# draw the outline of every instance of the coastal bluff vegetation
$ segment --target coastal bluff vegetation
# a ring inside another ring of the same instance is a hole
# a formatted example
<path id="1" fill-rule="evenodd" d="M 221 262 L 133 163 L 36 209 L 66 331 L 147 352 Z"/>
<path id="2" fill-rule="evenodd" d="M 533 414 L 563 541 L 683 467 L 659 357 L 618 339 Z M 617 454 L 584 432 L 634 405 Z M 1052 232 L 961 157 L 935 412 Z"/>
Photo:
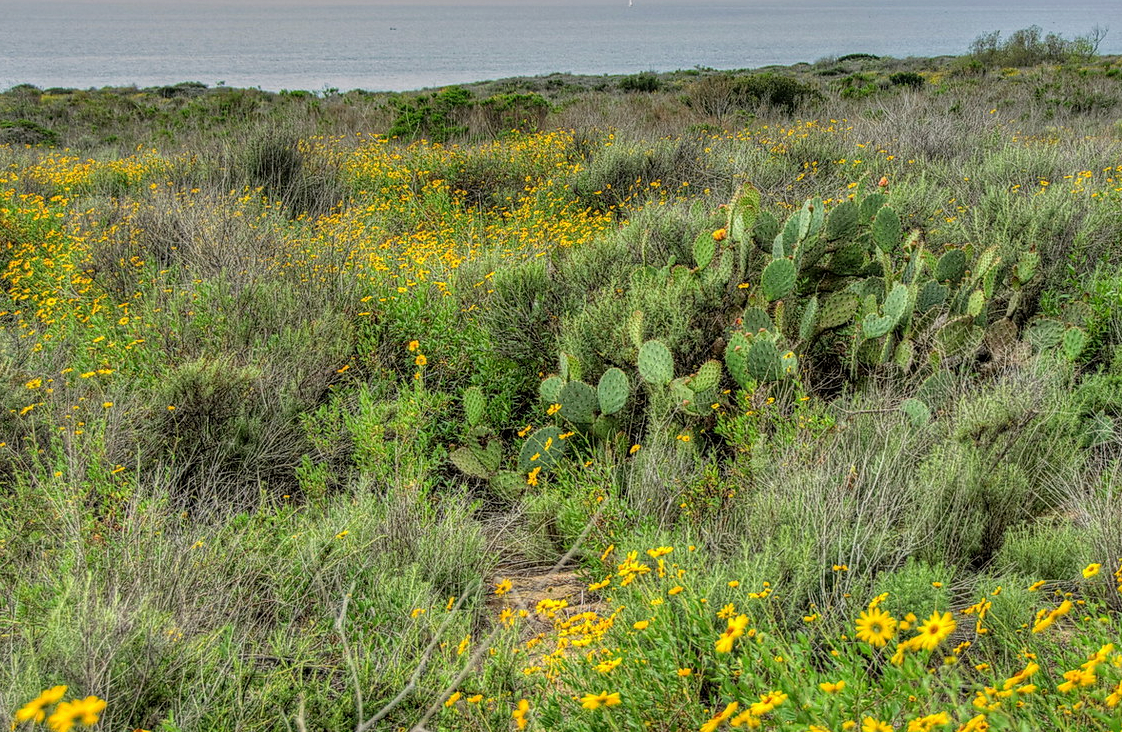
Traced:
<path id="1" fill-rule="evenodd" d="M 963 56 L 895 59 L 857 53 L 787 67 L 524 77 L 404 93 L 328 90 L 271 92 L 185 82 L 152 88 L 43 89 L 24 83 L 0 93 L 0 718 L 15 730 L 439 730 L 919 732 L 1122 729 L 1122 58 L 1097 53 L 1104 29 L 1071 40 L 1033 28 L 979 37 Z"/>

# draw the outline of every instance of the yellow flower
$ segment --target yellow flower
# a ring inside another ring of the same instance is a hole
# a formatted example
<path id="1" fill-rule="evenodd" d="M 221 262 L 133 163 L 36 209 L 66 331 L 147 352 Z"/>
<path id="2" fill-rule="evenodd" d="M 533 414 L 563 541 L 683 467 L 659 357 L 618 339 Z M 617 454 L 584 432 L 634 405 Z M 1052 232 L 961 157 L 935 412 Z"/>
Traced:
<path id="1" fill-rule="evenodd" d="M 445 701 L 444 706 L 447 708 L 454 706 L 457 701 L 461 698 L 462 694 L 458 691 L 454 693 Z"/>
<path id="2" fill-rule="evenodd" d="M 969 720 L 958 728 L 957 732 L 984 732 L 989 729 L 989 725 L 984 714 L 979 714 Z"/>
<path id="3" fill-rule="evenodd" d="M 419 347 L 419 341 L 415 340 L 411 340 L 408 344 L 407 348 L 409 352 L 415 352 Z"/>
<path id="4" fill-rule="evenodd" d="M 740 583 L 736 580 L 732 580 L 727 583 L 728 587 L 732 588 L 736 588 L 738 587 Z"/>
<path id="5" fill-rule="evenodd" d="M 677 671 L 677 675 L 680 677 L 689 677 L 692 673 L 692 668 L 679 668 Z"/>
<path id="6" fill-rule="evenodd" d="M 956 629 L 956 623 L 949 612 L 941 614 L 936 610 L 928 620 L 921 624 L 917 630 L 917 635 L 913 640 L 918 647 L 927 651 L 932 651 Z"/>
<path id="7" fill-rule="evenodd" d="M 618 692 L 610 694 L 604 691 L 598 694 L 586 694 L 581 700 L 582 707 L 590 710 L 594 710 L 602 706 L 610 707 L 621 703 L 620 695 Z"/>
<path id="8" fill-rule="evenodd" d="M 553 403 L 555 404 L 551 404 L 547 410 L 547 415 L 551 416 L 556 413 L 561 409 L 562 405 L 558 403 Z"/>
<path id="9" fill-rule="evenodd" d="M 668 590 L 668 595 L 675 595 L 681 593 L 684 589 L 682 586 L 678 585 Z"/>
<path id="10" fill-rule="evenodd" d="M 836 682 L 823 682 L 819 684 L 819 688 L 824 692 L 828 694 L 835 694 L 842 691 L 846 687 L 846 683 L 843 679 Z"/>
<path id="11" fill-rule="evenodd" d="M 46 716 L 44 708 L 57 703 L 69 688 L 63 684 L 43 691 L 39 696 L 18 710 L 15 716 L 15 720 L 20 723 L 30 721 L 37 723 L 43 722 Z"/>
<path id="12" fill-rule="evenodd" d="M 472 704 L 477 704 L 483 700 L 483 694 L 477 694 L 470 697 L 466 698 L 465 702 Z"/>
<path id="13" fill-rule="evenodd" d="M 787 700 L 788 695 L 780 691 L 772 691 L 766 694 L 760 695 L 759 701 L 752 704 L 749 709 L 752 715 L 758 717 L 768 713 L 773 710 Z"/>
<path id="14" fill-rule="evenodd" d="M 527 477 L 526 483 L 531 486 L 538 486 L 538 476 L 541 470 L 541 466 L 537 466 L 530 470 Z"/>
<path id="15" fill-rule="evenodd" d="M 497 596 L 502 596 L 508 593 L 512 588 L 512 581 L 507 577 L 497 584 L 494 593 Z"/>
<path id="16" fill-rule="evenodd" d="M 105 709 L 106 702 L 95 696 L 88 696 L 84 699 L 60 703 L 54 712 L 47 719 L 47 725 L 55 732 L 69 732 L 78 723 L 87 726 L 92 726 L 98 723 L 100 713 Z"/>
<path id="17" fill-rule="evenodd" d="M 426 612 L 426 608 L 414 608 L 411 613 L 411 618 L 415 619 Z"/>
<path id="18" fill-rule="evenodd" d="M 700 727 L 700 732 L 713 732 L 725 721 L 734 714 L 739 707 L 739 703 L 734 701 L 728 704 L 724 710 L 704 724 Z"/>
<path id="19" fill-rule="evenodd" d="M 416 366 L 425 366 L 427 363 L 427 357 L 423 354 L 419 354 L 415 357 L 414 362 Z"/>
<path id="20" fill-rule="evenodd" d="M 642 620 L 634 623 L 633 628 L 640 631 L 645 630 L 649 626 L 650 622 L 649 620 Z"/>
<path id="21" fill-rule="evenodd" d="M 883 721 L 880 721 L 872 717 L 865 717 L 862 722 L 861 728 L 861 732 L 894 732 L 894 727 L 888 723 Z"/>
<path id="22" fill-rule="evenodd" d="M 512 712 L 512 717 L 515 721 L 518 729 L 521 730 L 525 728 L 527 724 L 525 717 L 529 710 L 529 703 L 527 699 L 523 699 L 518 702 L 516 707 Z"/>
<path id="23" fill-rule="evenodd" d="M 884 647 L 891 638 L 895 635 L 897 623 L 891 616 L 878 608 L 874 607 L 867 611 L 862 611 L 856 623 L 856 638 L 878 648 Z"/>
<path id="24" fill-rule="evenodd" d="M 102 403 L 103 408 L 107 409 L 112 407 L 113 406 L 113 402 L 107 401 Z"/>
<path id="25" fill-rule="evenodd" d="M 621 664 L 623 658 L 616 658 L 596 665 L 595 668 L 599 673 L 605 674 L 609 673 Z"/>
<path id="26" fill-rule="evenodd" d="M 950 716 L 945 712 L 940 712 L 935 714 L 929 715 L 908 722 L 907 732 L 929 732 L 938 726 L 947 725 L 950 721 Z"/>
<path id="27" fill-rule="evenodd" d="M 1082 570 L 1083 577 L 1089 579 L 1099 574 L 1102 565 L 1098 563 L 1092 563 Z"/>
<path id="28" fill-rule="evenodd" d="M 641 448 L 641 444 L 633 444 L 629 451 L 629 454 L 632 455 L 636 454 Z"/>
<path id="29" fill-rule="evenodd" d="M 1113 708 L 1122 703 L 1122 681 L 1120 681 L 1114 690 L 1106 699 L 1107 706 Z"/>
<path id="30" fill-rule="evenodd" d="M 1035 582 L 1026 589 L 1031 592 L 1035 592 L 1039 590 L 1046 584 L 1046 580 L 1040 580 Z"/>
<path id="31" fill-rule="evenodd" d="M 712 238 L 718 242 L 722 241 L 727 238 L 727 230 L 724 228 L 715 230 L 712 234 Z"/>

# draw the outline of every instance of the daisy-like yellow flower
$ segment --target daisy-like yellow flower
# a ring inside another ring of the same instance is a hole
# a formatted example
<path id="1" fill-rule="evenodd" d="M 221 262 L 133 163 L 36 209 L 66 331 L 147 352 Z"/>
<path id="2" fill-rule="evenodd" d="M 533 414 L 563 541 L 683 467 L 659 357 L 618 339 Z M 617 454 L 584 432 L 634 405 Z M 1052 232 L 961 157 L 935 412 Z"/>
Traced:
<path id="1" fill-rule="evenodd" d="M 512 588 L 512 583 L 509 578 L 505 578 L 496 585 L 494 592 L 495 596 L 502 596 L 508 593 Z"/>
<path id="2" fill-rule="evenodd" d="M 1083 577 L 1089 579 L 1098 575 L 1101 569 L 1101 564 L 1097 563 L 1092 563 L 1082 570 Z"/>
<path id="3" fill-rule="evenodd" d="M 620 693 L 616 692 L 610 694 L 605 691 L 603 691 L 598 694 L 587 694 L 581 698 L 581 703 L 582 707 L 590 710 L 594 710 L 602 706 L 608 707 L 617 705 L 621 703 Z"/>
<path id="4" fill-rule="evenodd" d="M 95 696 L 87 696 L 85 699 L 59 703 L 54 712 L 45 720 L 53 732 L 69 732 L 77 724 L 92 726 L 98 723 L 100 713 L 105 709 L 106 702 Z"/>
<path id="5" fill-rule="evenodd" d="M 728 704 L 724 710 L 709 720 L 700 728 L 700 732 L 715 732 L 719 726 L 731 717 L 739 707 L 739 703 L 734 701 Z"/>
<path id="6" fill-rule="evenodd" d="M 1044 580 L 1040 580 L 1035 582 L 1027 588 L 1028 591 L 1033 592 L 1039 591 L 1047 582 Z"/>
<path id="7" fill-rule="evenodd" d="M 923 623 L 917 629 L 917 636 L 913 639 L 918 648 L 928 651 L 932 651 L 942 642 L 953 633 L 956 627 L 956 623 L 949 612 L 941 613 L 936 611 Z"/>
<path id="8" fill-rule="evenodd" d="M 681 593 L 685 588 L 677 584 L 677 586 L 673 587 L 668 591 L 668 595 L 675 595 Z"/>
<path id="9" fill-rule="evenodd" d="M 531 486 L 538 486 L 538 477 L 541 471 L 541 466 L 537 466 L 532 469 L 528 472 L 526 483 Z"/>
<path id="10" fill-rule="evenodd" d="M 1108 707 L 1115 708 L 1122 702 L 1122 682 L 1121 680 L 1110 695 L 1108 695 L 1105 701 Z"/>
<path id="11" fill-rule="evenodd" d="M 650 622 L 649 620 L 642 620 L 634 623 L 633 628 L 640 631 L 645 630 L 649 626 Z"/>
<path id="12" fill-rule="evenodd" d="M 718 242 L 722 241 L 727 238 L 727 230 L 724 228 L 715 230 L 712 234 L 712 238 Z"/>
<path id="13" fill-rule="evenodd" d="M 414 362 L 416 366 L 425 366 L 427 363 L 427 357 L 423 354 L 419 354 L 415 357 Z"/>
<path id="14" fill-rule="evenodd" d="M 819 684 L 819 688 L 824 692 L 832 695 L 841 692 L 846 687 L 846 683 L 843 679 L 836 682 L 823 682 Z"/>
<path id="15" fill-rule="evenodd" d="M 45 708 L 57 703 L 69 688 L 63 684 L 43 691 L 38 697 L 22 707 L 16 712 L 15 721 L 19 723 L 31 721 L 37 723 L 42 723 L 46 716 Z"/>
<path id="16" fill-rule="evenodd" d="M 462 697 L 462 693 L 458 691 L 454 693 L 445 701 L 444 706 L 447 708 L 454 706 L 457 701 Z"/>
<path id="17" fill-rule="evenodd" d="M 420 345 L 418 340 L 413 340 L 408 343 L 407 348 L 409 352 L 414 352 L 418 349 Z"/>
<path id="18" fill-rule="evenodd" d="M 909 721 L 907 728 L 907 732 L 929 732 L 939 726 L 947 725 L 950 721 L 948 712 L 940 712 Z"/>
<path id="19" fill-rule="evenodd" d="M 629 450 L 629 455 L 633 455 L 637 453 L 641 448 L 641 444 L 633 444 Z"/>
<path id="20" fill-rule="evenodd" d="M 861 732 L 894 732 L 894 727 L 886 722 L 878 720 L 872 717 L 865 717 L 862 722 L 861 727 Z"/>
<path id="21" fill-rule="evenodd" d="M 688 677 L 693 673 L 692 668 L 679 668 L 677 671 L 677 675 L 680 677 Z"/>
<path id="22" fill-rule="evenodd" d="M 528 722 L 526 716 L 529 710 L 529 703 L 527 699 L 522 699 L 517 704 L 511 714 L 512 718 L 515 722 L 518 729 L 521 730 L 525 728 Z"/>
<path id="23" fill-rule="evenodd" d="M 597 671 L 603 674 L 609 673 L 622 663 L 622 658 L 616 658 L 598 664 L 594 667 Z"/>
<path id="24" fill-rule="evenodd" d="M 786 693 L 779 691 L 773 691 L 759 696 L 759 702 L 754 703 L 748 708 L 752 715 L 758 717 L 770 712 L 787 700 L 788 696 Z"/>
<path id="25" fill-rule="evenodd" d="M 736 618 L 729 620 L 727 627 L 715 644 L 716 653 L 730 653 L 736 639 L 743 635 L 748 623 L 748 617 L 745 615 L 741 615 Z"/>
<path id="26" fill-rule="evenodd" d="M 884 647 L 891 638 L 895 635 L 897 624 L 896 620 L 886 612 L 874 607 L 862 612 L 856 622 L 856 639 L 866 642 L 875 647 L 880 648 Z"/>

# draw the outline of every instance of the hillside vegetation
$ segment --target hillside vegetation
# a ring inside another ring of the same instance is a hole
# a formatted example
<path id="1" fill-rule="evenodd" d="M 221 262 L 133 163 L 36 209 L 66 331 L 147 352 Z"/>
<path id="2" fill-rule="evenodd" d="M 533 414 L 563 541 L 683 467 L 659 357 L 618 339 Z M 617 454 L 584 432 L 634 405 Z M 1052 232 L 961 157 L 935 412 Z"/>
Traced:
<path id="1" fill-rule="evenodd" d="M 151 89 L 45 90 L 20 85 L 0 95 L 0 717 L 18 729 L 271 730 L 942 730 L 1122 730 L 1122 60 L 1033 31 L 1013 42 L 987 36 L 964 58 L 896 60 L 857 55 L 780 69 L 517 79 L 408 94 L 269 92 L 185 84 Z"/>

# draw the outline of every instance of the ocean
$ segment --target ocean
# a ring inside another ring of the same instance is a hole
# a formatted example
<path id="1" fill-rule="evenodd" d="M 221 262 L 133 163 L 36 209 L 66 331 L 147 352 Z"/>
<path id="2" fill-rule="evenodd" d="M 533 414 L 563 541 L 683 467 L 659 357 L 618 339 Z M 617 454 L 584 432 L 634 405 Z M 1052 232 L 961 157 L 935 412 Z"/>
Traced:
<path id="1" fill-rule="evenodd" d="M 1016 2 L 821 0 L 754 1 L 644 0 L 548 4 L 525 2 L 501 5 L 362 4 L 203 4 L 180 2 L 87 3 L 0 0 L 0 90 L 23 82 L 46 87 L 152 86 L 188 81 L 272 90 L 403 90 L 550 72 L 613 74 L 711 67 L 724 69 L 793 63 L 858 52 L 900 57 L 963 54 L 978 34 L 998 29 L 1005 33 L 1034 24 L 1069 37 L 1088 33 L 1094 25 L 1112 27 L 1099 52 L 1122 54 L 1122 3 L 1117 0 L 1023 0 Z"/>

